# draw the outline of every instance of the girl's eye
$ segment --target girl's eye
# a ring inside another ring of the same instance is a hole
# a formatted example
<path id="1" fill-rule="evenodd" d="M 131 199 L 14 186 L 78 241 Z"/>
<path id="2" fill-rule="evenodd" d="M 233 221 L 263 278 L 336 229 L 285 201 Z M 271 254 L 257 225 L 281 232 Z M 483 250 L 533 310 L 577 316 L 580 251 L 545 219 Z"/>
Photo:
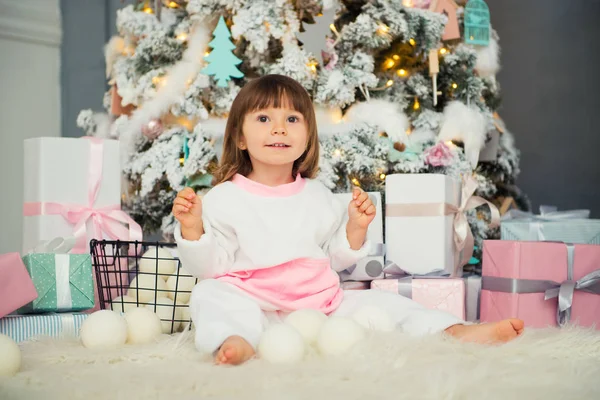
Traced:
<path id="1" fill-rule="evenodd" d="M 299 120 L 299 118 L 295 116 L 291 116 L 289 117 L 288 118 L 288 122 L 295 123 L 293 122 L 298 122 Z"/>
<path id="2" fill-rule="evenodd" d="M 263 115 L 262 115 L 258 117 L 258 119 L 260 122 L 264 122 L 263 123 L 268 121 L 268 117 Z"/>

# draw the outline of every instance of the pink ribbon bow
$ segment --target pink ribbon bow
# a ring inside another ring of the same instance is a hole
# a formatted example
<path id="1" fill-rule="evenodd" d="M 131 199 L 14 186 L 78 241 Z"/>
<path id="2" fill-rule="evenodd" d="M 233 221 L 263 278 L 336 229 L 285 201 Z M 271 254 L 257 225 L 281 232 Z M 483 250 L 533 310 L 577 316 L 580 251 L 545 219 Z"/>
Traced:
<path id="1" fill-rule="evenodd" d="M 142 239 L 142 229 L 134 220 L 121 210 L 119 204 L 98 208 L 94 207 L 102 177 L 103 147 L 102 140 L 96 138 L 84 137 L 90 141 L 90 149 L 88 205 L 48 202 L 40 202 L 24 203 L 23 216 L 50 215 L 62 215 L 70 224 L 74 225 L 73 231 L 77 241 L 72 253 L 87 253 L 86 227 L 88 220 L 92 220 L 92 238 L 101 239 L 103 231 L 113 240 L 133 241 Z M 128 224 L 128 228 L 123 225 Z"/>

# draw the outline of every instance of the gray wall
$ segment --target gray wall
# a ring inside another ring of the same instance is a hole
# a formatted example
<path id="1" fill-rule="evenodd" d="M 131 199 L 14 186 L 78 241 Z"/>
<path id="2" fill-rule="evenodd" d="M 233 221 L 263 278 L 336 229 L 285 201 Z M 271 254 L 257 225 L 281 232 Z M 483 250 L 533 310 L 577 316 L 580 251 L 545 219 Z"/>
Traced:
<path id="1" fill-rule="evenodd" d="M 105 75 L 104 52 L 104 46 L 115 32 L 116 10 L 129 3 L 118 0 L 61 0 L 60 5 L 63 22 L 63 38 L 61 56 L 61 70 L 62 128 L 63 136 L 72 137 L 81 137 L 84 133 L 76 124 L 77 116 L 82 109 L 90 108 L 95 111 L 102 111 L 103 95 L 108 88 Z"/>
<path id="2" fill-rule="evenodd" d="M 598 127 L 600 120 L 600 77 L 597 71 L 600 63 L 599 47 L 597 41 L 600 36 L 600 0 L 488 0 L 494 27 L 500 35 L 503 68 L 499 76 L 504 100 L 500 114 L 516 137 L 517 147 L 522 151 L 521 174 L 518 184 L 529 195 L 536 210 L 540 204 L 553 204 L 561 209 L 590 208 L 595 217 L 600 217 L 600 134 Z"/>
<path id="3" fill-rule="evenodd" d="M 494 26 L 501 38 L 503 69 L 499 75 L 504 101 L 500 114 L 516 137 L 517 147 L 522 151 L 521 174 L 518 184 L 530 196 L 535 210 L 541 204 L 553 204 L 562 209 L 579 208 L 591 208 L 595 217 L 600 217 L 600 132 L 596 127 L 599 123 L 600 95 L 600 75 L 596 73 L 600 60 L 596 38 L 600 37 L 600 0 L 488 0 Z M 77 115 L 82 108 L 101 109 L 103 93 L 106 89 L 103 58 L 103 46 L 114 32 L 115 11 L 123 5 L 120 0 L 61 0 L 64 32 L 62 58 L 62 124 L 64 136 L 79 136 L 83 133 L 75 125 Z"/>

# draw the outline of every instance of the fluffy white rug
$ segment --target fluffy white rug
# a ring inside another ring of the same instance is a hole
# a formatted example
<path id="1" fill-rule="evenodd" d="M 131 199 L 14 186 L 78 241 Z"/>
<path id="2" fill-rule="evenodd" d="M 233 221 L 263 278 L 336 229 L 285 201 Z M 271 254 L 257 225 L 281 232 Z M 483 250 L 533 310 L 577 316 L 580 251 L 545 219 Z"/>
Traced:
<path id="1" fill-rule="evenodd" d="M 451 338 L 436 336 L 413 338 L 397 333 L 388 334 L 376 333 L 341 358 L 325 358 L 313 353 L 303 363 L 288 366 L 270 365 L 260 360 L 254 360 L 240 367 L 218 367 L 196 352 L 190 337 L 166 337 L 158 344 L 150 346 L 129 346 L 109 351 L 93 351 L 83 348 L 77 341 L 51 340 L 23 344 L 24 365 L 21 372 L 12 378 L 0 378 L 0 400 L 19 399 L 111 399 L 239 399 L 469 399 L 503 400 L 512 399 L 600 399 L 600 332 L 574 328 L 561 330 L 529 330 L 519 339 L 501 346 L 488 346 L 459 343 Z"/>

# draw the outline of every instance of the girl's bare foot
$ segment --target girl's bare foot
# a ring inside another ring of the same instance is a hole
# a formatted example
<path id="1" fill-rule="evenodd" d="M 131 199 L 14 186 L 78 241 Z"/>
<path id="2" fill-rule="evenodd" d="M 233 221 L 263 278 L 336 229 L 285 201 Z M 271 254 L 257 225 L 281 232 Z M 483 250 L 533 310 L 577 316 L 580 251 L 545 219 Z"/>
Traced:
<path id="1" fill-rule="evenodd" d="M 507 342 L 522 334 L 524 330 L 524 321 L 517 319 L 509 319 L 493 323 L 485 323 L 473 325 L 454 325 L 446 329 L 445 332 L 457 338 L 462 341 L 469 342 L 473 342 L 486 344 Z"/>
<path id="2" fill-rule="evenodd" d="M 239 336 L 231 336 L 225 340 L 219 349 L 215 357 L 215 363 L 219 365 L 224 364 L 238 365 L 243 363 L 251 358 L 256 354 L 253 348 L 246 340 Z"/>

